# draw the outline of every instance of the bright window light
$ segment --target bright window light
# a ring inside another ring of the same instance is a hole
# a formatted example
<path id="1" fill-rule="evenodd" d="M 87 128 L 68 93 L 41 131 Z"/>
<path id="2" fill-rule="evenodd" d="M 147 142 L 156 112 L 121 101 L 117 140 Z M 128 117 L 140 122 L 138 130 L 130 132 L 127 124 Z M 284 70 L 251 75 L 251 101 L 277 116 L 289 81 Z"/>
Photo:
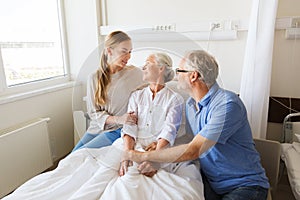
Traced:
<path id="1" fill-rule="evenodd" d="M 6 80 L 6 84 L 8 87 L 41 80 L 49 79 L 66 75 L 64 63 L 60 25 L 60 12 L 58 8 L 58 1 L 52 0 L 0 0 L 0 44 L 2 59 Z"/>

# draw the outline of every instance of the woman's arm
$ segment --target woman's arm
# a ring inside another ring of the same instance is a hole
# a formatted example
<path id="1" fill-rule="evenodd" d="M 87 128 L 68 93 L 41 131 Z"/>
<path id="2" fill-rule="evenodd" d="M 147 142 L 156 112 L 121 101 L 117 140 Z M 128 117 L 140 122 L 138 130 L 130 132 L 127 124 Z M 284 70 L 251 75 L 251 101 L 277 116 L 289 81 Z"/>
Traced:
<path id="1" fill-rule="evenodd" d="M 137 118 L 135 114 L 133 113 L 126 113 L 122 115 L 118 116 L 111 115 L 107 110 L 108 108 L 109 110 L 109 106 L 104 105 L 102 106 L 96 106 L 95 101 L 95 95 L 97 82 L 97 78 L 95 74 L 91 74 L 88 79 L 87 82 L 87 99 L 86 101 L 88 114 L 92 121 L 96 122 L 99 128 L 99 129 L 104 130 L 106 125 L 122 124 L 123 126 L 125 123 L 130 124 L 136 124 L 137 122 Z M 121 100 L 124 101 L 124 99 Z"/>
<path id="2" fill-rule="evenodd" d="M 177 135 L 177 131 L 178 131 L 181 124 L 182 118 L 183 106 L 184 102 L 183 98 L 179 95 L 174 93 L 171 99 L 169 99 L 168 103 L 163 106 L 167 109 L 166 117 L 163 120 L 163 125 L 159 135 L 157 136 L 157 140 L 162 139 L 163 139 L 168 141 L 171 147 L 174 143 Z"/>
<path id="3" fill-rule="evenodd" d="M 135 113 L 133 112 L 128 112 L 123 115 L 119 116 L 108 116 L 105 122 L 105 124 L 112 124 L 121 125 L 119 124 L 123 125 L 125 124 L 132 125 L 136 125 L 137 123 L 137 117 Z"/>
<path id="4" fill-rule="evenodd" d="M 159 150 L 165 148 L 169 145 L 169 141 L 166 140 L 162 138 L 160 138 L 157 143 L 156 150 Z"/>
<path id="5" fill-rule="evenodd" d="M 104 130 L 106 120 L 109 116 L 109 115 L 104 109 L 99 106 L 96 106 L 95 101 L 95 97 L 96 87 L 97 77 L 95 73 L 94 73 L 90 75 L 89 76 L 87 82 L 87 93 L 86 100 L 87 110 L 88 114 L 91 119 L 91 121 L 97 122 L 99 129 Z"/>
<path id="6" fill-rule="evenodd" d="M 131 150 L 133 150 L 134 149 L 135 141 L 132 137 L 126 134 L 123 137 L 124 148 L 125 152 Z M 128 160 L 123 160 L 121 163 L 119 171 L 119 175 L 121 176 L 125 175 L 126 171 L 127 173 L 128 167 L 128 166 L 132 166 L 132 161 Z"/>

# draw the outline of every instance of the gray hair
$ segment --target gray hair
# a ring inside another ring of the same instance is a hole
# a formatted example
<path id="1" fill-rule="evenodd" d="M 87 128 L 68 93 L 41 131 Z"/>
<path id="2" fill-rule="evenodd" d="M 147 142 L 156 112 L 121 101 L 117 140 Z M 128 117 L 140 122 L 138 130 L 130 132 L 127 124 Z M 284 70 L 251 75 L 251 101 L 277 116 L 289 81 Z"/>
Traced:
<path id="1" fill-rule="evenodd" d="M 153 55 L 155 58 L 155 59 L 160 66 L 164 66 L 165 67 L 164 76 L 164 81 L 165 83 L 170 81 L 174 78 L 175 74 L 175 73 L 172 68 L 172 63 L 173 65 L 172 59 L 165 53 L 160 52 L 156 53 L 153 53 Z"/>
<path id="2" fill-rule="evenodd" d="M 200 77 L 199 77 L 209 88 L 215 83 L 218 76 L 218 65 L 214 57 L 202 50 L 192 50 L 187 53 L 185 57 L 186 59 L 187 65 L 191 66 L 191 67 L 199 73 Z"/>

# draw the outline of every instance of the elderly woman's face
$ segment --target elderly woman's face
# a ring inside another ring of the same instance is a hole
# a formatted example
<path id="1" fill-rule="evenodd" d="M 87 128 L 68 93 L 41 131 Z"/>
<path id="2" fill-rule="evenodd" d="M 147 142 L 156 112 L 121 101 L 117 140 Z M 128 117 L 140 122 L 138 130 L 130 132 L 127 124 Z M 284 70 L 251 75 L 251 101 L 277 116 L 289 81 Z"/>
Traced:
<path id="1" fill-rule="evenodd" d="M 161 75 L 162 77 L 162 69 L 161 71 L 160 67 L 155 59 L 156 58 L 152 55 L 150 55 L 147 59 L 145 64 L 142 69 L 143 69 L 143 80 L 149 83 L 154 82 L 155 84 Z"/>

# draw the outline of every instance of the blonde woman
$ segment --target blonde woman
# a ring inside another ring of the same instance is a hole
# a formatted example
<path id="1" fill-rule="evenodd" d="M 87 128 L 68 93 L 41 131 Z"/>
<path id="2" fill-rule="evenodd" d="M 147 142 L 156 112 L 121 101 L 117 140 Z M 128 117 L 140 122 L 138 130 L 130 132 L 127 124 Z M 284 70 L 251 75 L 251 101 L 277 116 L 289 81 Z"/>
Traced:
<path id="1" fill-rule="evenodd" d="M 120 130 L 124 124 L 137 124 L 137 118 L 135 113 L 126 113 L 127 104 L 131 92 L 143 83 L 142 78 L 142 72 L 140 69 L 133 66 L 127 66 L 127 63 L 131 56 L 132 46 L 131 38 L 125 33 L 121 31 L 116 31 L 109 34 L 106 38 L 100 61 L 100 66 L 98 70 L 89 76 L 87 83 L 87 110 L 91 120 L 89 128 L 73 150 L 74 151 L 81 148 L 99 148 L 110 145 L 118 138 L 120 137 Z"/>

